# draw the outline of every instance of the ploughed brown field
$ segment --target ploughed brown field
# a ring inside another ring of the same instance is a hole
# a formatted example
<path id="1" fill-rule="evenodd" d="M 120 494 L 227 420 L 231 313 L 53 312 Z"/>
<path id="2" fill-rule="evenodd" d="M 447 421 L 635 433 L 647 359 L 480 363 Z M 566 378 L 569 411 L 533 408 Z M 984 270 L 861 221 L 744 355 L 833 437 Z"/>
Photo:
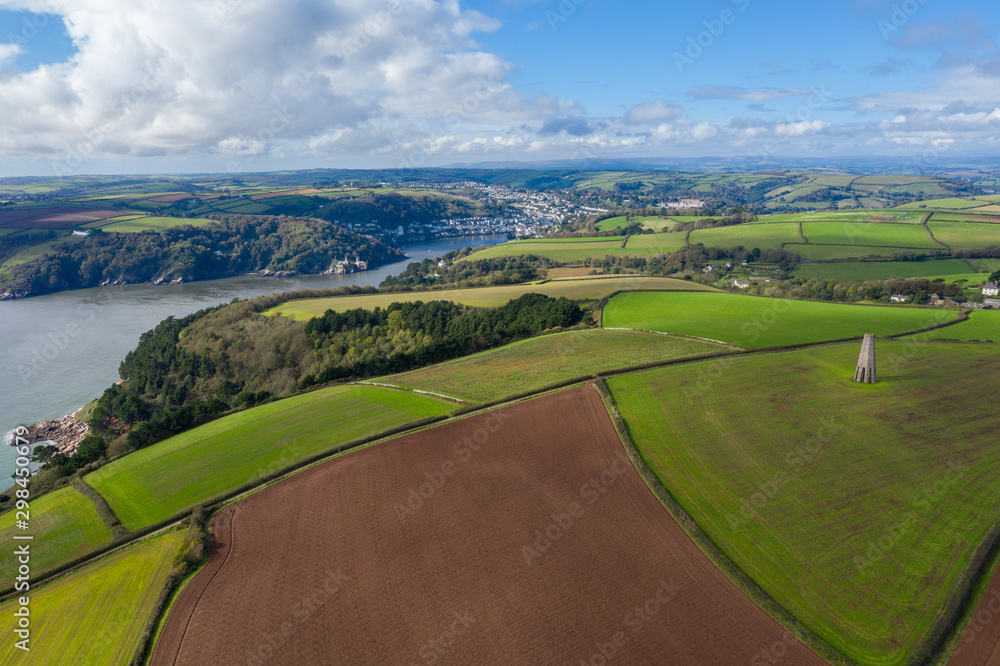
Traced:
<path id="1" fill-rule="evenodd" d="M 0 212 L 0 227 L 32 229 L 63 229 L 98 220 L 119 216 L 126 215 L 128 211 L 117 209 L 103 209 L 60 207 L 53 207 Z"/>
<path id="2" fill-rule="evenodd" d="M 948 662 L 948 666 L 1000 666 L 1000 570 L 994 574 L 984 596 L 980 601 L 961 638 Z"/>
<path id="3" fill-rule="evenodd" d="M 213 524 L 214 544 L 210 561 L 184 590 L 170 614 L 153 656 L 152 664 L 572 664 L 745 664 L 767 651 L 797 665 L 824 663 L 818 656 L 790 637 L 711 563 L 656 499 L 629 461 L 596 389 L 585 386 L 460 420 L 351 453 L 268 488 L 220 512 Z"/>

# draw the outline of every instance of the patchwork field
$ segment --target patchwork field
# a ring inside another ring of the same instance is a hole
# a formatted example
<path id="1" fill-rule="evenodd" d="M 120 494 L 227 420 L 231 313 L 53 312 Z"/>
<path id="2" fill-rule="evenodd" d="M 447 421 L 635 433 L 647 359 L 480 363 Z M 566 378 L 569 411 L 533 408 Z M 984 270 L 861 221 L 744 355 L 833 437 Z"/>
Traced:
<path id="1" fill-rule="evenodd" d="M 297 300 L 288 302 L 266 311 L 264 315 L 280 315 L 303 321 L 322 315 L 328 308 L 340 311 L 357 308 L 372 309 L 376 307 L 386 307 L 395 302 L 422 301 L 452 301 L 478 307 L 497 307 L 528 293 L 538 293 L 556 298 L 563 297 L 573 300 L 598 300 L 618 291 L 645 290 L 673 290 L 716 291 L 710 287 L 676 279 L 652 277 L 598 277 L 594 278 L 554 281 L 535 285 L 531 284 L 424 292 L 407 292 Z"/>
<path id="2" fill-rule="evenodd" d="M 716 543 L 783 606 L 847 656 L 861 664 L 903 664 L 921 656 L 914 653 L 943 609 L 972 553 L 1000 514 L 995 498 L 1000 490 L 1000 447 L 995 445 L 1000 416 L 989 401 L 969 400 L 969 395 L 993 395 L 1000 387 L 994 347 L 929 343 L 917 347 L 901 341 L 877 343 L 881 383 L 866 386 L 852 381 L 859 345 L 848 344 L 686 365 L 613 378 L 608 383 L 638 447 L 677 500 Z"/>
<path id="3" fill-rule="evenodd" d="M 203 226 L 213 221 L 201 218 L 150 217 L 141 217 L 112 223 L 102 227 L 103 231 L 114 232 L 138 232 L 146 230 L 160 231 L 184 225 Z"/>
<path id="4" fill-rule="evenodd" d="M 0 211 L 0 227 L 24 229 L 66 229 L 94 221 L 122 215 L 125 212 L 120 209 L 99 209 L 74 206 L 63 206 L 61 207 L 34 207 L 11 210 Z"/>
<path id="5" fill-rule="evenodd" d="M 92 502 L 83 496 L 74 487 L 66 487 L 30 500 L 30 531 L 18 530 L 15 526 L 15 515 L 13 511 L 0 515 L 0 541 L 9 546 L 0 550 L 0 587 L 12 586 L 18 563 L 14 551 L 14 535 L 30 535 L 34 544 L 31 562 L 32 571 L 37 574 L 55 567 L 110 543 L 112 539 L 108 528 L 99 516 Z"/>
<path id="6" fill-rule="evenodd" d="M 945 259 L 918 262 L 908 261 L 886 262 L 844 262 L 817 264 L 803 264 L 794 269 L 793 276 L 803 278 L 817 278 L 850 281 L 884 280 L 892 278 L 906 278 L 923 277 L 931 279 L 944 276 L 950 282 L 976 275 L 969 264 L 959 259 Z M 979 279 L 985 279 L 989 274 L 985 274 Z"/>
<path id="7" fill-rule="evenodd" d="M 234 414 L 196 428 L 112 462 L 85 478 L 106 500 L 129 531 L 155 523 L 185 509 L 342 444 L 433 416 L 443 415 L 455 409 L 454 403 L 405 391 L 364 386 L 342 386 L 304 394 Z"/>
<path id="8" fill-rule="evenodd" d="M 732 294 L 664 293 L 641 292 L 619 294 L 610 300 L 604 308 L 603 321 L 605 328 L 627 328 L 658 331 L 711 339 L 751 348 L 761 348 L 844 338 L 871 333 L 878 335 L 891 335 L 915 330 L 954 319 L 956 314 L 937 310 L 904 307 L 872 306 L 762 298 Z"/>
<path id="9" fill-rule="evenodd" d="M 819 244 L 907 247 L 912 248 L 930 248 L 941 249 L 940 245 L 934 242 L 922 225 L 903 224 L 853 223 L 827 222 L 803 222 L 803 232 L 810 243 Z"/>
<path id="10" fill-rule="evenodd" d="M 937 239 L 949 246 L 952 250 L 971 249 L 986 247 L 992 245 L 1000 245 L 1000 225 L 936 220 L 932 219 L 928 224 Z"/>
<path id="11" fill-rule="evenodd" d="M 708 247 L 735 247 L 741 245 L 749 249 L 756 247 L 779 249 L 783 243 L 798 242 L 803 242 L 798 229 L 798 224 L 791 223 L 762 225 L 745 225 L 693 231 L 690 235 L 690 244 L 702 243 Z"/>
<path id="12" fill-rule="evenodd" d="M 980 341 L 989 341 L 1000 343 L 1000 311 L 994 310 L 970 311 L 968 321 L 921 335 L 921 338 L 940 340 Z"/>
<path id="13" fill-rule="evenodd" d="M 347 455 L 263 490 L 224 510 L 212 524 L 218 545 L 207 567 L 186 587 L 167 619 L 151 664 L 208 664 L 262 658 L 273 664 L 307 664 L 335 658 L 345 664 L 431 663 L 480 664 L 605 663 L 601 645 L 610 645 L 621 664 L 745 664 L 780 640 L 791 664 L 804 665 L 824 663 L 800 644 L 783 636 L 782 628 L 738 590 L 684 533 L 644 483 L 626 456 L 598 392 L 582 387 L 451 423 Z M 266 639 L 286 619 L 295 637 L 274 649 Z M 293 612 L 320 590 L 323 603 L 312 612 Z M 246 581 L 274 581 L 250 586 Z"/>
<path id="14" fill-rule="evenodd" d="M 140 639 L 184 537 L 183 532 L 174 531 L 130 547 L 32 591 L 30 599 L 32 641 L 30 653 L 15 649 L 13 634 L 15 601 L 0 604 L 0 630 L 6 638 L 0 645 L 0 663 L 48 666 L 55 664 L 130 664 Z"/>
<path id="15" fill-rule="evenodd" d="M 465 257 L 464 261 L 526 255 L 534 255 L 562 262 L 572 262 L 590 258 L 602 258 L 607 255 L 626 254 L 622 248 L 624 237 L 611 237 L 613 238 L 590 239 L 584 238 L 516 241 L 490 247 Z"/>
<path id="16" fill-rule="evenodd" d="M 388 377 L 380 381 L 442 393 L 475 402 L 487 402 L 523 392 L 540 389 L 558 382 L 657 361 L 725 350 L 718 345 L 690 339 L 636 332 L 597 330 L 584 330 L 548 335 L 519 342 L 496 349 L 434 366 Z"/>

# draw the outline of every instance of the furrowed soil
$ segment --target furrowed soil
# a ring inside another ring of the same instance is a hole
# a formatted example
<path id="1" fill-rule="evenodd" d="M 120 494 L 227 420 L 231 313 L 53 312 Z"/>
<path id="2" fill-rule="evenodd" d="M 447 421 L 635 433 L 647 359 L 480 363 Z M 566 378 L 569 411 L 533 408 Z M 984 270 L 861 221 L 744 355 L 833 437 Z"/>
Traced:
<path id="1" fill-rule="evenodd" d="M 646 486 L 628 460 L 596 389 L 585 386 L 454 422 L 349 454 L 261 491 L 220 512 L 213 523 L 214 549 L 208 564 L 184 590 L 168 618 L 151 664 L 296 664 L 539 663 L 716 664 L 747 663 L 780 642 L 788 664 L 820 664 L 822 660 L 800 643 L 792 643 L 780 626 L 744 595 L 694 544 Z"/>

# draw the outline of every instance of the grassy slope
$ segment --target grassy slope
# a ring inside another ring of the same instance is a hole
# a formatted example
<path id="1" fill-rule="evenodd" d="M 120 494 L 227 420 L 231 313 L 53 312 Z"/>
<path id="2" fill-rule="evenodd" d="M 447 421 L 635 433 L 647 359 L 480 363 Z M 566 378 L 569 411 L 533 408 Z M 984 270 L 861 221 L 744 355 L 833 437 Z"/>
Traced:
<path id="1" fill-rule="evenodd" d="M 125 526 L 131 530 L 155 523 L 193 505 L 236 488 L 338 445 L 432 416 L 446 414 L 456 406 L 452 403 L 408 392 L 364 386 L 345 386 L 312 392 L 231 415 L 181 434 L 109 464 L 86 477 L 86 481 L 105 497 Z"/>
<path id="2" fill-rule="evenodd" d="M 606 328 L 633 328 L 696 336 L 751 347 L 759 348 L 836 339 L 871 333 L 887 335 L 905 332 L 954 319 L 956 314 L 935 310 L 901 307 L 871 306 L 761 298 L 731 294 L 663 293 L 621 293 L 609 301 L 604 310 L 603 321 Z"/>
<path id="3" fill-rule="evenodd" d="M 881 280 L 892 278 L 933 277 L 954 275 L 965 277 L 971 273 L 970 266 L 965 261 L 953 259 L 916 262 L 844 262 L 825 264 L 807 264 L 797 267 L 793 272 L 794 277 L 858 281 Z"/>
<path id="4" fill-rule="evenodd" d="M 968 321 L 954 326 L 930 332 L 921 336 L 931 339 L 954 340 L 970 341 L 974 340 L 981 341 L 990 341 L 1000 343 L 1000 311 L 993 310 L 971 311 Z"/>
<path id="5" fill-rule="evenodd" d="M 896 253 L 907 251 L 896 248 L 881 246 L 849 246 L 788 244 L 784 249 L 798 254 L 805 259 L 816 260 L 841 259 L 863 259 L 871 256 L 882 257 L 889 257 Z M 944 248 L 938 247 L 943 252 Z"/>
<path id="6" fill-rule="evenodd" d="M 993 347 L 929 343 L 914 354 L 904 342 L 879 342 L 881 384 L 861 386 L 851 380 L 859 346 L 849 344 L 737 359 L 727 366 L 705 362 L 614 378 L 608 382 L 637 443 L 666 486 L 713 540 L 779 602 L 847 656 L 866 664 L 903 664 L 935 620 L 970 555 L 1000 513 L 995 497 L 1000 489 L 1000 447 L 994 446 L 1000 415 L 990 401 L 968 399 L 972 396 L 995 394 L 1000 388 Z M 954 461 L 970 466 L 959 481 L 947 474 Z"/>
<path id="7" fill-rule="evenodd" d="M 12 537 L 16 534 L 33 536 L 32 572 L 39 573 L 92 551 L 111 542 L 111 533 L 99 516 L 93 504 L 72 487 L 65 487 L 30 501 L 29 530 L 20 530 L 15 527 L 16 514 L 12 511 L 0 516 L 0 542 L 6 545 L 15 543 Z M 17 564 L 12 547 L 0 549 L 0 578 L 5 586 L 11 584 Z"/>
<path id="8" fill-rule="evenodd" d="M 107 232 L 139 232 L 145 230 L 161 231 L 165 229 L 186 225 L 203 226 L 212 222 L 211 220 L 200 218 L 145 217 L 121 221 L 101 227 Z"/>
<path id="9" fill-rule="evenodd" d="M 719 345 L 681 338 L 636 332 L 596 330 L 569 332 L 535 338 L 458 360 L 389 377 L 382 381 L 448 394 L 477 402 L 486 402 L 579 377 L 656 361 L 719 351 Z"/>
<path id="10" fill-rule="evenodd" d="M 690 244 L 702 243 L 708 247 L 733 247 L 741 245 L 748 248 L 780 248 L 783 243 L 790 242 L 803 242 L 798 232 L 798 224 L 764 224 L 743 225 L 694 231 L 690 235 Z"/>
<path id="11" fill-rule="evenodd" d="M 824 222 L 808 222 L 803 225 L 803 230 L 810 243 L 819 244 L 836 244 L 932 248 L 941 248 L 930 237 L 922 225 L 902 224 L 852 223 Z"/>
<path id="12" fill-rule="evenodd" d="M 0 630 L 6 638 L 0 646 L 0 663 L 17 664 L 126 664 L 130 662 L 183 538 L 183 532 L 175 531 L 126 549 L 33 591 L 31 595 L 32 638 L 30 654 L 13 648 L 13 612 L 16 602 L 8 602 L 0 606 Z"/>
<path id="13" fill-rule="evenodd" d="M 501 257 L 532 255 L 543 257 L 562 262 L 580 261 L 587 258 L 602 258 L 607 255 L 615 255 L 626 254 L 621 247 L 624 238 L 602 238 L 600 239 L 561 239 L 520 241 L 496 245 L 470 255 L 462 260 L 471 261 Z"/>
<path id="14" fill-rule="evenodd" d="M 713 291 L 711 288 L 689 282 L 667 278 L 647 277 L 603 277 L 598 278 L 555 281 L 537 285 L 518 285 L 424 292 L 408 292 L 298 300 L 288 302 L 265 312 L 266 315 L 283 315 L 302 321 L 321 315 L 328 309 L 341 311 L 356 308 L 386 307 L 394 302 L 425 301 L 439 300 L 457 302 L 472 306 L 485 307 L 500 306 L 527 293 L 536 293 L 576 300 L 597 300 L 618 291 L 641 290 L 684 290 Z"/>
<path id="15" fill-rule="evenodd" d="M 937 239 L 947 245 L 953 250 L 981 248 L 992 245 L 1000 245 L 1000 225 L 983 223 L 976 223 L 932 220 L 927 224 Z"/>

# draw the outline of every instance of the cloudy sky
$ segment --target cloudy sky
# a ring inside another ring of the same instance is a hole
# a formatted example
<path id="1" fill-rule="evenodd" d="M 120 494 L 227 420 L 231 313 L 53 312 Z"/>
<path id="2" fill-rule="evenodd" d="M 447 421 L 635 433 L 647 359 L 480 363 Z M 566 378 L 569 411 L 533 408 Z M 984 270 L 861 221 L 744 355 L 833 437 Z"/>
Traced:
<path id="1" fill-rule="evenodd" d="M 181 171 L 215 172 L 318 167 L 419 167 L 464 162 L 609 157 L 926 156 L 991 156 L 1000 148 L 1000 9 L 994 0 L 702 0 L 698 2 L 613 0 L 71 0 L 0 0 L 0 175 Z"/>

